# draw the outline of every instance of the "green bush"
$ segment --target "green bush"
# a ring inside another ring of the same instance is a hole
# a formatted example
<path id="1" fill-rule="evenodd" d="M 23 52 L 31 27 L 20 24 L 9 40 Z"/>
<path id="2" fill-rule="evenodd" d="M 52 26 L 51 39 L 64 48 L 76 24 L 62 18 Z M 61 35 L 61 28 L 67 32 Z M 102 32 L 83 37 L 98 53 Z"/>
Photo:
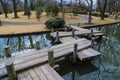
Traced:
<path id="1" fill-rule="evenodd" d="M 53 6 L 52 4 L 51 10 L 52 16 L 58 16 L 58 14 L 60 10 L 58 6 L 59 5 L 54 4 Z"/>
<path id="2" fill-rule="evenodd" d="M 49 19 L 45 22 L 45 25 L 48 26 L 46 27 L 50 29 L 53 28 L 62 28 L 64 26 L 65 22 L 63 18 L 58 17 L 54 17 Z"/>
<path id="3" fill-rule="evenodd" d="M 101 15 L 99 12 L 92 12 L 92 15 L 98 17 L 102 16 Z M 109 16 L 110 15 L 105 13 L 104 17 L 106 18 L 109 17 Z"/>
<path id="4" fill-rule="evenodd" d="M 79 11 L 78 14 L 87 14 L 87 11 Z"/>
<path id="5" fill-rule="evenodd" d="M 3 13 L 1 12 L 0 12 L 1 15 Z"/>

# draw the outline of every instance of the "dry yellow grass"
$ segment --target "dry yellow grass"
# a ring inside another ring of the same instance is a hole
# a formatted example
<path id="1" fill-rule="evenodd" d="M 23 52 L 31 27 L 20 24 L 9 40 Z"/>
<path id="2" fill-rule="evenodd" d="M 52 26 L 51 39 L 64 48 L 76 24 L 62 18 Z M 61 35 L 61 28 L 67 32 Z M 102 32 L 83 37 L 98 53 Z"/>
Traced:
<path id="1" fill-rule="evenodd" d="M 36 32 L 40 32 L 49 31 L 49 28 L 48 30 L 44 24 L 39 24 L 39 25 L 37 24 L 35 25 L 6 25 L 0 26 L 0 35 L 4 35 L 15 34 L 32 33 Z M 29 19 L 25 16 L 23 16 L 23 12 L 19 12 L 18 14 L 20 18 L 16 19 L 13 19 L 13 12 L 12 14 L 8 14 L 8 17 L 10 18 L 4 18 L 4 15 L 0 15 L 0 19 L 3 21 L 18 22 L 38 22 L 37 18 L 36 20 L 35 12 L 33 11 L 32 10 L 32 14 L 30 18 L 32 19 Z M 102 20 L 98 17 L 94 17 L 93 15 L 93 19 L 94 19 L 92 23 L 95 23 L 90 25 L 87 25 L 83 23 L 81 23 L 82 28 L 84 26 L 88 27 L 89 26 L 97 25 L 106 24 L 110 23 L 119 22 L 120 20 L 114 21 L 116 20 L 112 19 L 105 18 L 105 20 Z M 84 20 L 83 18 L 76 16 L 77 17 L 72 16 L 72 20 L 70 14 L 71 13 L 67 13 L 65 16 L 65 20 L 68 21 L 73 21 Z M 47 20 L 47 19 L 51 17 L 46 17 L 46 14 L 44 13 L 42 13 L 41 21 L 43 21 L 43 22 Z M 59 15 L 60 16 L 62 17 L 62 15 L 60 12 Z"/>
<path id="2" fill-rule="evenodd" d="M 14 17 L 14 14 L 12 13 L 8 14 L 8 18 L 6 18 L 5 19 L 4 14 L 0 15 L 0 19 L 3 21 L 7 21 L 18 22 L 38 22 L 38 20 L 36 18 L 36 12 L 35 11 L 31 11 L 32 15 L 31 13 L 31 16 L 29 20 L 28 17 L 23 15 L 25 13 L 23 12 L 18 12 L 18 16 L 21 17 L 16 19 L 12 18 Z M 66 13 L 65 16 L 65 21 L 79 20 L 83 20 L 83 18 L 77 17 L 72 16 L 72 19 L 71 16 L 69 14 L 71 13 Z M 40 21 L 44 22 L 50 18 L 51 17 L 47 17 L 45 12 L 43 12 L 41 16 Z M 59 13 L 58 16 L 62 17 L 62 13 Z"/>
<path id="3" fill-rule="evenodd" d="M 20 25 L 5 25 L 0 27 L 0 35 L 4 35 L 15 34 L 19 34 L 28 33 L 41 32 L 48 31 L 50 30 L 46 28 L 45 25 L 41 24 L 42 25 L 24 25 L 26 26 Z"/>
<path id="4" fill-rule="evenodd" d="M 109 24 L 117 22 L 120 22 L 120 20 L 118 20 L 106 18 L 103 20 L 99 19 L 101 18 L 99 17 L 92 16 L 93 19 L 95 19 L 91 22 L 94 24 L 87 24 L 81 23 L 81 27 L 86 27 L 98 25 Z"/>

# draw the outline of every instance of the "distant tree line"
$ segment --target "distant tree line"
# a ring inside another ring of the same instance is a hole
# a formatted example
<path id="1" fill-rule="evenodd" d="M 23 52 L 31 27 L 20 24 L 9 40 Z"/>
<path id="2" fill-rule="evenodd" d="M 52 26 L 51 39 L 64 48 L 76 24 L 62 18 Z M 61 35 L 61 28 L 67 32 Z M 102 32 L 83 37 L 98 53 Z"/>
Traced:
<path id="1" fill-rule="evenodd" d="M 63 18 L 65 14 L 68 10 L 74 13 L 78 12 L 79 11 L 83 11 L 83 10 L 87 11 L 89 16 L 88 19 L 89 17 L 88 23 L 91 23 L 92 19 L 91 14 L 94 10 L 93 7 L 94 0 L 68 0 L 70 1 L 65 4 L 64 2 L 67 0 L 23 0 L 25 1 L 21 0 L 0 0 L 0 2 L 2 6 L 2 8 L 6 18 L 9 16 L 7 14 L 10 12 L 8 11 L 13 11 L 14 13 L 14 18 L 18 18 L 19 17 L 17 13 L 17 12 L 21 10 L 25 12 L 24 13 L 23 15 L 28 16 L 30 16 L 30 10 L 35 10 L 36 12 L 36 18 L 38 18 L 40 20 L 41 13 L 44 12 L 42 11 L 46 12 L 46 16 L 57 16 L 60 11 L 62 12 Z M 101 19 L 104 20 L 104 15 L 107 11 L 110 14 L 114 15 L 116 20 L 119 17 L 120 13 L 119 14 L 120 10 L 120 0 L 97 0 L 97 11 L 99 11 L 101 15 Z M 64 6 L 65 5 L 67 6 Z"/>

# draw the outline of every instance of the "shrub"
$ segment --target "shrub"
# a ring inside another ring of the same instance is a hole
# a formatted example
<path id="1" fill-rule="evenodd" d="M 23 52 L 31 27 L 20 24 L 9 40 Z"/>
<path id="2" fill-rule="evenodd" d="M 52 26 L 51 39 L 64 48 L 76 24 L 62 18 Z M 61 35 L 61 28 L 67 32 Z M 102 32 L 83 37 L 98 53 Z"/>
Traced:
<path id="1" fill-rule="evenodd" d="M 3 13 L 1 12 L 0 12 L 1 15 Z"/>
<path id="2" fill-rule="evenodd" d="M 73 15 L 76 16 L 77 16 L 79 9 L 78 7 L 74 7 L 72 10 Z"/>
<path id="3" fill-rule="evenodd" d="M 37 7 L 36 10 L 36 18 L 40 21 L 41 16 L 42 12 L 43 11 L 41 7 Z"/>
<path id="4" fill-rule="evenodd" d="M 58 14 L 60 10 L 57 4 L 54 4 L 53 6 L 52 4 L 51 11 L 52 16 L 58 16 Z"/>
<path id="5" fill-rule="evenodd" d="M 92 12 L 92 15 L 98 17 L 102 16 L 101 15 L 99 12 Z M 106 18 L 109 17 L 109 16 L 110 15 L 105 13 L 104 17 Z"/>
<path id="6" fill-rule="evenodd" d="M 62 17 L 65 18 L 66 9 L 64 7 L 62 10 Z"/>
<path id="7" fill-rule="evenodd" d="M 87 11 L 79 11 L 78 14 L 87 14 Z"/>
<path id="8" fill-rule="evenodd" d="M 49 19 L 45 22 L 45 25 L 48 26 L 46 27 L 50 29 L 53 28 L 62 28 L 64 26 L 65 22 L 63 18 L 58 17 L 54 17 Z"/>

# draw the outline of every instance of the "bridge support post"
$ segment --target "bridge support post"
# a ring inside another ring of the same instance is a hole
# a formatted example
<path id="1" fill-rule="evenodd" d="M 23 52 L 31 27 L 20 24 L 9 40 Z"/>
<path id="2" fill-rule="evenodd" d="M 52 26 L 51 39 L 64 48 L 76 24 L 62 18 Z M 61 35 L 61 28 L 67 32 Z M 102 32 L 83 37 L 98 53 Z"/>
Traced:
<path id="1" fill-rule="evenodd" d="M 58 43 L 59 41 L 59 32 L 57 30 L 56 34 L 56 38 L 55 42 Z"/>
<path id="2" fill-rule="evenodd" d="M 77 44 L 74 44 L 73 56 L 73 63 L 75 63 L 77 59 L 77 46 L 78 48 Z"/>
<path id="3" fill-rule="evenodd" d="M 54 31 L 54 28 L 51 28 L 51 33 L 55 32 Z"/>
<path id="4" fill-rule="evenodd" d="M 78 27 L 80 27 L 80 23 L 78 23 Z"/>
<path id="5" fill-rule="evenodd" d="M 75 31 L 76 30 L 72 29 L 72 37 L 76 36 L 75 35 Z"/>
<path id="6" fill-rule="evenodd" d="M 53 67 L 54 65 L 54 51 L 48 51 L 48 61 L 49 65 Z"/>
<path id="7" fill-rule="evenodd" d="M 40 41 L 36 41 L 36 49 L 39 50 L 40 48 Z"/>
<path id="8" fill-rule="evenodd" d="M 9 46 L 5 46 L 7 47 L 4 47 L 5 53 L 6 58 L 7 57 L 11 57 L 10 47 Z"/>
<path id="9" fill-rule="evenodd" d="M 93 30 L 92 28 L 90 35 L 91 40 L 93 35 Z"/>
<path id="10" fill-rule="evenodd" d="M 66 26 L 65 28 L 65 32 L 67 32 L 68 31 L 68 27 Z"/>
<path id="11" fill-rule="evenodd" d="M 17 80 L 16 72 L 15 71 L 13 62 L 7 62 L 6 65 L 6 69 L 10 80 Z"/>

